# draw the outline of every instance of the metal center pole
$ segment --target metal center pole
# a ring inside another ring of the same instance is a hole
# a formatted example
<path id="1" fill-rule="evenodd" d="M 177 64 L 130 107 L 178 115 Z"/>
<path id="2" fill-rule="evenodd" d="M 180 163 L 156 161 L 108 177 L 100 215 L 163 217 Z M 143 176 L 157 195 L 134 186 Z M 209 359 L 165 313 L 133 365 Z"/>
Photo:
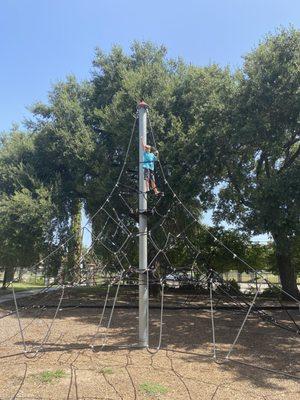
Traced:
<path id="1" fill-rule="evenodd" d="M 139 113 L 139 347 L 143 348 L 148 346 L 148 325 L 147 321 L 148 315 L 148 301 L 149 297 L 147 279 L 147 267 L 148 263 L 147 258 L 147 215 L 142 213 L 147 211 L 147 203 L 146 182 L 144 179 L 143 158 L 144 150 L 143 144 L 147 144 L 147 104 L 141 101 L 138 107 Z"/>

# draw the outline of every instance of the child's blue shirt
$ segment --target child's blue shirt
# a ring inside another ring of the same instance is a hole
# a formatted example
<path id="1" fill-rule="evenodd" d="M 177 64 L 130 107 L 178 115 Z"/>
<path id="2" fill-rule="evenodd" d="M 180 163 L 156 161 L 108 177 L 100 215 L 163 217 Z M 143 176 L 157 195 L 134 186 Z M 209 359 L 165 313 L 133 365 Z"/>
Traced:
<path id="1" fill-rule="evenodd" d="M 143 168 L 152 170 L 153 172 L 154 170 L 154 161 L 157 161 L 157 158 L 153 153 L 144 151 L 143 156 Z"/>

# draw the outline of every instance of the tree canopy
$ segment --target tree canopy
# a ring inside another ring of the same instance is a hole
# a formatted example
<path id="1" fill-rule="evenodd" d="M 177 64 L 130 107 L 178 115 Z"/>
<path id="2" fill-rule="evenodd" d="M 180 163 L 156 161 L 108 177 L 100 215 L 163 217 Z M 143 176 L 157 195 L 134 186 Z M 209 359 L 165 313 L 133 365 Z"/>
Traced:
<path id="1" fill-rule="evenodd" d="M 297 297 L 296 271 L 300 269 L 298 256 L 300 195 L 300 144 L 299 127 L 300 95 L 299 88 L 300 32 L 293 28 L 278 30 L 275 34 L 266 36 L 255 49 L 245 56 L 243 66 L 235 71 L 214 64 L 202 67 L 188 64 L 180 59 L 168 59 L 165 46 L 134 42 L 129 55 L 116 45 L 107 55 L 98 48 L 93 61 L 93 73 L 88 81 L 79 83 L 72 76 L 52 87 L 47 104 L 37 103 L 32 108 L 32 119 L 26 123 L 26 133 L 14 129 L 3 136 L 0 151 L 0 177 L 1 187 L 0 202 L 1 236 L 6 244 L 0 251 L 1 265 L 17 267 L 26 247 L 30 249 L 27 266 L 45 253 L 50 245 L 62 242 L 71 234 L 73 238 L 63 249 L 58 265 L 66 269 L 67 280 L 75 279 L 82 249 L 80 227 L 82 206 L 89 216 L 94 215 L 115 183 L 125 155 L 138 101 L 142 97 L 150 106 L 151 123 L 166 175 L 174 189 L 199 218 L 207 209 L 213 209 L 216 234 L 238 253 L 253 263 L 255 268 L 261 268 L 266 258 L 258 248 L 250 244 L 249 237 L 254 234 L 269 233 L 274 239 L 276 266 L 284 289 Z M 226 270 L 239 267 L 229 254 L 215 248 L 201 228 L 193 232 L 203 250 L 203 259 L 219 270 Z M 129 165 L 135 168 L 138 162 L 136 134 L 129 155 Z M 103 216 L 99 214 L 92 221 L 92 229 L 96 233 L 104 223 Z M 234 224 L 241 232 L 224 230 L 219 226 L 224 221 Z M 175 265 L 185 262 L 184 249 L 179 246 Z M 136 223 L 128 215 L 123 215 L 125 225 L 132 226 Z M 100 258 L 108 255 L 96 245 L 95 250 Z M 135 184 L 131 175 L 124 178 L 128 186 Z M 8 250 L 16 257 L 10 262 Z M 171 199 L 167 198 L 161 203 L 166 205 Z"/>

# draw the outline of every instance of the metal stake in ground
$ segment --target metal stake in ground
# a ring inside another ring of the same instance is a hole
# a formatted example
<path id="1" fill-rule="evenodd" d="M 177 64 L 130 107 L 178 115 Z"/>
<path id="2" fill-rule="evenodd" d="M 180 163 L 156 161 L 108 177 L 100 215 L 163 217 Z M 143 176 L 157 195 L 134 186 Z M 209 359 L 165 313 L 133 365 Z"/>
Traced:
<path id="1" fill-rule="evenodd" d="M 148 265 L 147 256 L 147 202 L 146 183 L 144 177 L 143 161 L 144 151 L 143 143 L 147 143 L 147 111 L 148 105 L 143 101 L 141 101 L 138 106 L 139 114 L 139 347 L 148 347 L 148 326 L 147 321 L 149 302 L 149 297 L 147 281 L 147 263 Z"/>

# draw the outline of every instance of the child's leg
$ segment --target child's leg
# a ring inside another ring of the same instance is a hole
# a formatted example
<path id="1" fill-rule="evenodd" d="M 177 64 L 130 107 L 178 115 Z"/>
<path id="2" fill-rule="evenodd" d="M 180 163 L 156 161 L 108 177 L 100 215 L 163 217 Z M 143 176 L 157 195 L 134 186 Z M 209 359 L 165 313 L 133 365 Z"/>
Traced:
<path id="1" fill-rule="evenodd" d="M 150 183 L 151 183 L 151 187 L 156 195 L 158 193 L 158 191 L 155 181 L 151 180 Z"/>
<path id="2" fill-rule="evenodd" d="M 146 192 L 150 191 L 149 190 L 150 176 L 150 171 L 148 169 L 144 168 L 144 179 L 146 182 Z"/>
<path id="3" fill-rule="evenodd" d="M 151 187 L 156 195 L 157 193 L 158 195 L 159 191 L 157 188 L 155 178 L 153 171 L 150 171 L 150 183 Z"/>

